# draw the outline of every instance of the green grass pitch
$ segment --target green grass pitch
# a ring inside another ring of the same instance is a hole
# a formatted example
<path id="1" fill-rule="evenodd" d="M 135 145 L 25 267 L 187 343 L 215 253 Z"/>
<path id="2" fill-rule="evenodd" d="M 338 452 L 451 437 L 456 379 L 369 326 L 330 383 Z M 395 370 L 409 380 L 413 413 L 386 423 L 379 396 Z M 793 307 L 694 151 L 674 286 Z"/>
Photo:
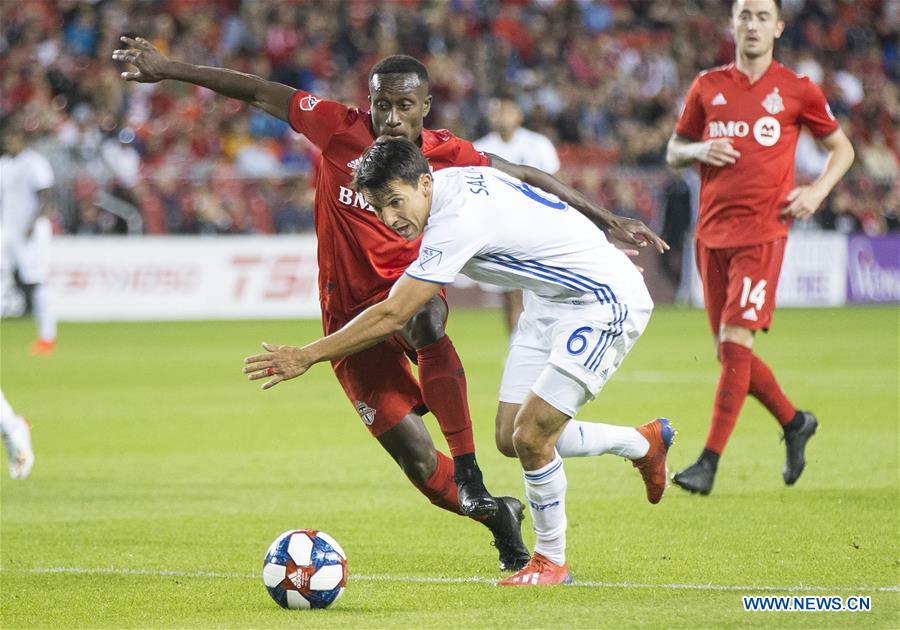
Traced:
<path id="1" fill-rule="evenodd" d="M 306 376 L 264 393 L 240 374 L 242 357 L 257 352 L 260 341 L 300 344 L 318 335 L 318 322 L 63 324 L 56 356 L 32 359 L 26 352 L 34 330 L 31 321 L 5 321 L 2 326 L 2 389 L 15 408 L 33 420 L 37 463 L 28 481 L 10 482 L 3 462 L 0 579 L 3 628 L 274 627 L 607 627 L 714 628 L 746 626 L 823 627 L 900 627 L 900 484 L 898 480 L 898 312 L 896 308 L 780 310 L 772 334 L 760 336 L 757 347 L 796 404 L 817 412 L 822 428 L 809 445 L 807 470 L 793 489 L 781 483 L 783 455 L 777 424 L 755 400 L 748 399 L 709 498 L 693 497 L 673 486 L 658 507 L 647 504 L 639 476 L 629 464 L 615 457 L 567 460 L 570 565 L 579 587 L 503 590 L 487 582 L 500 576 L 487 530 L 435 508 L 416 492 L 365 429 L 326 366 L 317 366 Z M 669 459 L 673 471 L 693 461 L 703 445 L 718 370 L 702 312 L 659 308 L 642 340 L 602 394 L 579 417 L 635 425 L 665 414 L 680 431 Z M 348 590 L 332 610 L 308 612 L 280 610 L 267 596 L 260 576 L 262 558 L 271 540 L 284 529 L 324 529 L 340 541 L 350 557 Z M 466 365 L 480 462 L 494 493 L 523 495 L 519 464 L 499 455 L 493 445 L 493 417 L 506 339 L 497 312 L 454 311 L 449 329 Z M 742 594 L 871 595 L 871 613 L 743 612 Z M 525 523 L 527 543 L 533 541 L 529 518 Z"/>

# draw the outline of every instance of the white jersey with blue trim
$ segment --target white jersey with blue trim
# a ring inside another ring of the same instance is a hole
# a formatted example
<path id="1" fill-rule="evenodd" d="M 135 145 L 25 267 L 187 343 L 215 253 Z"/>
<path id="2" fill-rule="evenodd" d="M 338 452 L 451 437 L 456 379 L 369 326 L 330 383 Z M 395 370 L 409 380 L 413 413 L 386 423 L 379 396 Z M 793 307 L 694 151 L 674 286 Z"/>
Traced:
<path id="1" fill-rule="evenodd" d="M 461 273 L 475 280 L 509 288 L 522 288 L 544 299 L 581 303 L 619 303 L 652 304 L 641 274 L 625 254 L 609 243 L 604 233 L 582 214 L 554 196 L 491 167 L 445 168 L 433 174 L 434 188 L 430 213 L 425 227 L 419 258 L 405 271 L 410 277 L 448 285 Z"/>

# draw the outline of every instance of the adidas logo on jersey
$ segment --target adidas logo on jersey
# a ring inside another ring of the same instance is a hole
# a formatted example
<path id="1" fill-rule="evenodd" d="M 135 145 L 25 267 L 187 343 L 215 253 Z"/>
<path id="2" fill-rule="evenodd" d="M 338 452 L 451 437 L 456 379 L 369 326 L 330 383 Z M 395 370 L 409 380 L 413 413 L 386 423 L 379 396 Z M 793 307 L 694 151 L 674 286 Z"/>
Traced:
<path id="1" fill-rule="evenodd" d="M 755 308 L 749 308 L 741 315 L 743 319 L 751 321 L 758 321 L 758 317 Z"/>
<path id="2" fill-rule="evenodd" d="M 722 105 L 726 105 L 727 101 L 724 96 L 721 92 L 718 92 L 712 100 L 711 103 L 714 106 Z"/>

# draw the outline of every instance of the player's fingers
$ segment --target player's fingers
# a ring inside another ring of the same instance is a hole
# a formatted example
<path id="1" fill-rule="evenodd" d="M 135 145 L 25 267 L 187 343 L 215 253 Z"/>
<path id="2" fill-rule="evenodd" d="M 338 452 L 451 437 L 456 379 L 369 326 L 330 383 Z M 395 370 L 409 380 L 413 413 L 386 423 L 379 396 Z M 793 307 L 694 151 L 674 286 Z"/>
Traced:
<path id="1" fill-rule="evenodd" d="M 266 371 L 257 371 L 247 375 L 248 380 L 253 381 L 271 377 L 271 375 Z"/>
<path id="2" fill-rule="evenodd" d="M 280 375 L 275 375 L 271 380 L 267 382 L 262 385 L 262 389 L 265 390 L 270 389 L 284 380 Z"/>
<path id="3" fill-rule="evenodd" d="M 268 363 L 272 358 L 272 354 L 266 353 L 268 354 L 263 354 L 251 356 L 244 359 L 244 363 L 247 364 L 264 363 L 262 362 Z"/>
<path id="4" fill-rule="evenodd" d="M 246 366 L 241 369 L 243 373 L 247 374 L 262 370 L 265 371 L 273 368 L 272 364 L 267 362 L 258 362 Z"/>
<path id="5" fill-rule="evenodd" d="M 266 342 L 262 342 L 262 346 L 267 350 L 270 352 L 273 352 L 279 348 L 277 345 Z"/>
<path id="6" fill-rule="evenodd" d="M 789 192 L 787 196 L 787 200 L 788 202 L 792 202 L 799 196 L 801 192 L 801 188 L 795 188 Z"/>
<path id="7" fill-rule="evenodd" d="M 139 43 L 135 40 L 126 36 L 121 36 L 119 40 L 131 47 L 137 48 Z"/>
<path id="8" fill-rule="evenodd" d="M 153 45 L 145 39 L 138 37 L 136 40 L 138 47 L 144 50 L 153 50 Z"/>
<path id="9" fill-rule="evenodd" d="M 125 72 L 121 73 L 121 77 L 127 81 L 138 81 L 143 78 L 139 70 L 134 72 Z"/>

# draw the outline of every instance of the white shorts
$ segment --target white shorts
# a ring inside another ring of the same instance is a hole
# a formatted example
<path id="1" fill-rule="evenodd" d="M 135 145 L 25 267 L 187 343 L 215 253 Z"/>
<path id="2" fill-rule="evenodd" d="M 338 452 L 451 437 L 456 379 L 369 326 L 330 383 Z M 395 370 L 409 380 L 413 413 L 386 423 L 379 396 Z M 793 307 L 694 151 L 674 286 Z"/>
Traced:
<path id="1" fill-rule="evenodd" d="M 499 397 L 500 402 L 522 404 L 530 391 L 570 417 L 574 417 L 581 406 L 594 399 L 620 364 L 647 326 L 652 310 L 652 303 L 622 304 L 575 304 L 564 302 L 552 302 L 526 293 L 525 310 L 510 342 L 510 351 L 504 368 Z"/>
<path id="2" fill-rule="evenodd" d="M 50 271 L 50 251 L 52 235 L 52 224 L 46 217 L 39 217 L 35 222 L 30 238 L 17 239 L 4 234 L 2 242 L 2 265 L 5 272 L 10 274 L 17 270 L 22 282 L 26 284 L 41 284 L 48 279 Z"/>

